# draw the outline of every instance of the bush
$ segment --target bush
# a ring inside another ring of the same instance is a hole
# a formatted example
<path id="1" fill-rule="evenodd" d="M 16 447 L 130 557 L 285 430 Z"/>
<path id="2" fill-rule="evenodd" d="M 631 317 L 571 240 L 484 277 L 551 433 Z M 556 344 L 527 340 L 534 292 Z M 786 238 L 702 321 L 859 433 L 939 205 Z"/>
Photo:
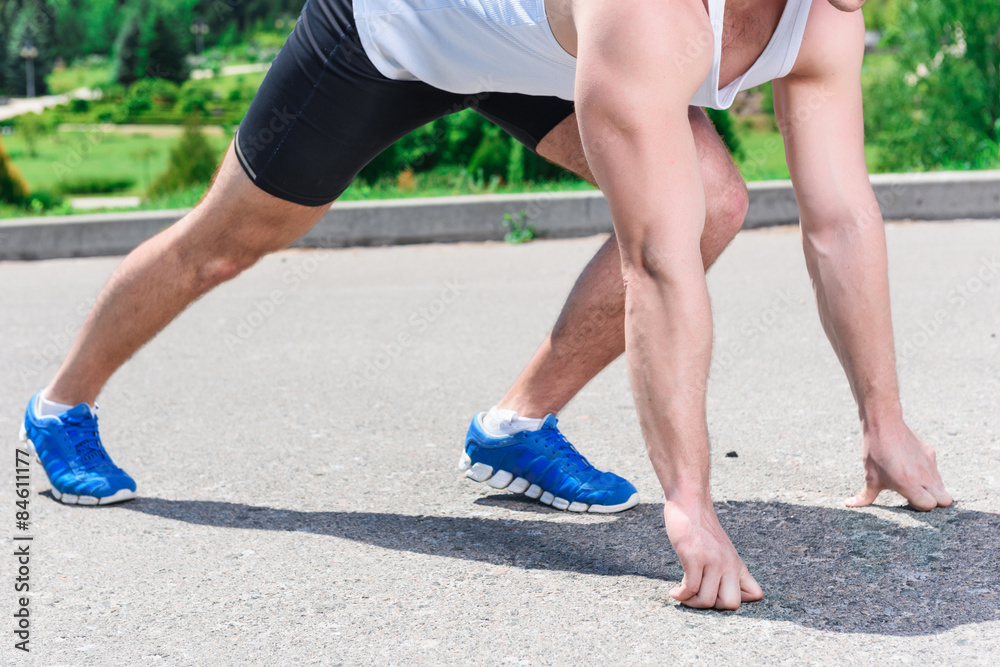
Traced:
<path id="1" fill-rule="evenodd" d="M 468 163 L 468 170 L 471 174 L 488 178 L 495 176 L 506 178 L 510 161 L 511 142 L 508 136 L 497 126 L 491 124 L 486 128 L 483 139 L 472 156 Z"/>
<path id="2" fill-rule="evenodd" d="M 38 157 L 37 147 L 37 143 L 40 138 L 53 132 L 54 127 L 46 118 L 39 114 L 32 112 L 15 117 L 14 122 L 15 131 L 23 137 L 27 146 L 29 156 L 34 157 Z"/>
<path id="3" fill-rule="evenodd" d="M 35 191 L 22 200 L 22 205 L 27 209 L 37 214 L 63 206 L 64 200 L 61 194 L 47 191 Z"/>
<path id="4" fill-rule="evenodd" d="M 17 205 L 22 203 L 30 191 L 28 185 L 19 171 L 13 164 L 8 155 L 0 139 L 0 202 Z"/>
<path id="5" fill-rule="evenodd" d="M 150 78 L 136 81 L 129 88 L 122 105 L 118 110 L 122 121 L 129 120 L 135 120 L 145 112 L 155 109 L 163 111 L 168 111 L 172 110 L 179 96 L 179 87 L 174 83 L 165 79 Z"/>
<path id="6" fill-rule="evenodd" d="M 150 187 L 147 196 L 151 198 L 158 197 L 195 185 L 206 185 L 211 179 L 220 158 L 201 132 L 200 123 L 196 116 L 185 121 L 185 130 L 177 145 L 170 152 L 167 170 L 158 177 Z"/>
<path id="7" fill-rule="evenodd" d="M 210 104 L 213 100 L 213 91 L 207 88 L 200 86 L 187 85 L 180 89 L 179 100 L 180 110 L 184 115 L 202 114 L 207 113 Z"/>
<path id="8" fill-rule="evenodd" d="M 996 0 L 902 0 L 898 5 L 899 20 L 887 29 L 883 44 L 897 50 L 896 65 L 887 68 L 866 87 L 866 130 L 879 148 L 880 168 L 888 169 L 976 168 L 1000 164 L 1000 6 Z"/>
<path id="9" fill-rule="evenodd" d="M 715 129 L 733 157 L 740 160 L 743 156 L 743 150 L 739 138 L 736 134 L 732 117 L 728 110 L 719 110 L 711 108 L 706 108 L 705 110 Z"/>
<path id="10" fill-rule="evenodd" d="M 75 179 L 65 179 L 60 184 L 60 191 L 64 193 L 81 194 L 107 194 L 129 189 L 135 184 L 135 180 L 128 178 L 86 177 Z"/>

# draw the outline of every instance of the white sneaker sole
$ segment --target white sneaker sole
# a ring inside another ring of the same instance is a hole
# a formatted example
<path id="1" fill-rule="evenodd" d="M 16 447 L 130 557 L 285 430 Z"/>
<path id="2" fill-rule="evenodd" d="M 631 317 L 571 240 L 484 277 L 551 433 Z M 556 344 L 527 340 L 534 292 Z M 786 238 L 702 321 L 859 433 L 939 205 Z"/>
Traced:
<path id="1" fill-rule="evenodd" d="M 104 497 L 98 497 L 83 495 L 77 495 L 62 493 L 53 486 L 51 490 L 54 497 L 59 501 L 65 504 L 78 505 L 108 505 L 136 498 L 135 492 L 128 489 L 122 489 L 110 496 Z M 28 436 L 22 422 L 19 436 L 22 443 L 26 445 L 32 457 L 41 465 L 38 455 L 33 442 Z"/>
<path id="2" fill-rule="evenodd" d="M 615 505 L 590 505 L 579 502 L 572 502 L 554 495 L 520 477 L 515 478 L 511 472 L 502 470 L 494 471 L 491 466 L 481 463 L 473 464 L 467 453 L 463 452 L 458 465 L 458 470 L 466 472 L 466 477 L 477 482 L 485 482 L 493 488 L 503 489 L 535 499 L 554 508 L 573 512 L 616 513 L 632 508 L 639 503 L 639 495 L 635 492 L 626 502 Z"/>

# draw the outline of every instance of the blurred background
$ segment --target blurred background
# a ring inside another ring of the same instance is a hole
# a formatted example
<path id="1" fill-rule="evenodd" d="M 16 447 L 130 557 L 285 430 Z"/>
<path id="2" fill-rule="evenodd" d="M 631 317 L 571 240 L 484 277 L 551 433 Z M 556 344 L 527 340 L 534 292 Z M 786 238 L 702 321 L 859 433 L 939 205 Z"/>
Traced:
<path id="1" fill-rule="evenodd" d="M 293 26 L 303 0 L 0 0 L 0 217 L 116 210 L 190 207 L 197 202 L 270 64 Z M 868 32 L 863 80 L 866 106 L 867 160 L 872 173 L 1000 168 L 1000 3 L 996 0 L 868 0 L 864 10 Z M 477 114 L 467 111 L 439 120 L 403 138 L 370 164 L 343 197 L 351 199 L 582 189 L 591 186 L 538 158 Z M 730 111 L 709 113 L 748 181 L 788 178 L 782 144 L 773 117 L 770 85 L 742 93 Z"/>

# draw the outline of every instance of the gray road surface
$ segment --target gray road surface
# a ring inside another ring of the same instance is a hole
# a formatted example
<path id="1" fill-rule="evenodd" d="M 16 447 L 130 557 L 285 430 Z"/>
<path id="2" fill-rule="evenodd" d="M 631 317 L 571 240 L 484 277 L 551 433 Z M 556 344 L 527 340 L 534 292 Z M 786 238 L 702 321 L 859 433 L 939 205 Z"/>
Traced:
<path id="1" fill-rule="evenodd" d="M 716 354 L 709 394 L 714 496 L 724 525 L 767 594 L 765 600 L 732 613 L 687 610 L 667 597 L 682 573 L 662 528 L 661 495 L 644 452 L 622 361 L 602 373 L 562 414 L 563 429 L 598 466 L 625 474 L 637 484 L 644 502 L 631 512 L 609 517 L 561 513 L 463 479 L 454 467 L 469 418 L 497 401 L 551 324 L 571 282 L 602 239 L 536 242 L 529 245 L 465 244 L 279 253 L 196 304 L 114 378 L 100 399 L 105 445 L 138 482 L 141 499 L 111 508 L 64 507 L 53 500 L 39 467 L 32 468 L 31 656 L 13 650 L 15 558 L 2 558 L 0 611 L 7 619 L 0 663 L 37 665 L 420 664 L 990 664 L 1000 647 L 1000 222 L 889 224 L 894 313 L 904 405 L 910 425 L 935 447 L 956 507 L 923 515 L 908 511 L 899 497 L 885 494 L 875 508 L 847 511 L 841 502 L 861 485 L 860 434 L 848 385 L 821 332 L 795 228 L 742 233 L 709 276 L 715 313 Z M 49 381 L 88 305 L 118 260 L 91 259 L 0 264 L 0 424 L 12 463 L 18 422 L 29 394 Z M 4 534 L 15 535 L 12 473 L 6 465 Z"/>

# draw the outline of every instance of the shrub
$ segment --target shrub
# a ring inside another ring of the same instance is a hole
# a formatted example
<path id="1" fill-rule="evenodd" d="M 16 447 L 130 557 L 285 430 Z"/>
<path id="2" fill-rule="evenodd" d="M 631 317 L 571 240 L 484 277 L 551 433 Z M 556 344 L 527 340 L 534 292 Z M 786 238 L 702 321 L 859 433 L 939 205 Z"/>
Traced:
<path id="1" fill-rule="evenodd" d="M 74 179 L 65 179 L 60 184 L 60 191 L 64 193 L 81 194 L 106 194 L 126 190 L 135 184 L 135 180 L 130 178 L 89 177 Z"/>
<path id="2" fill-rule="evenodd" d="M 0 202 L 12 204 L 20 204 L 30 192 L 28 185 L 18 170 L 13 164 L 4 147 L 2 140 L 0 140 Z"/>
<path id="3" fill-rule="evenodd" d="M 468 163 L 468 171 L 472 174 L 488 178 L 492 176 L 507 177 L 510 161 L 511 144 L 508 136 L 497 126 L 491 125 L 484 131 L 484 138 L 476 149 Z"/>
<path id="4" fill-rule="evenodd" d="M 185 86 L 180 89 L 179 100 L 180 110 L 184 115 L 202 114 L 207 113 L 208 109 L 213 97 L 212 91 L 201 86 Z"/>
<path id="5" fill-rule="evenodd" d="M 743 157 L 743 153 L 742 146 L 735 131 L 733 120 L 728 110 L 720 110 L 709 108 L 704 109 L 720 137 L 734 158 L 739 159 Z"/>
<path id="6" fill-rule="evenodd" d="M 52 132 L 53 128 L 42 115 L 32 112 L 15 117 L 15 131 L 21 135 L 24 139 L 28 149 L 28 154 L 32 157 L 37 157 L 37 142 L 39 138 Z"/>
<path id="7" fill-rule="evenodd" d="M 185 123 L 185 130 L 176 146 L 170 152 L 167 170 L 158 177 L 149 188 L 148 197 L 159 197 L 195 185 L 205 185 L 210 181 L 220 157 L 212 147 L 202 133 L 198 117 L 191 117 Z"/>
<path id="8" fill-rule="evenodd" d="M 64 201 L 63 197 L 58 193 L 46 191 L 35 191 L 22 200 L 22 205 L 29 210 L 37 214 L 57 208 L 63 205 Z"/>
<path id="9" fill-rule="evenodd" d="M 896 66 L 888 67 L 866 87 L 866 129 L 879 149 L 880 167 L 887 169 L 969 168 L 1000 164 L 1000 4 L 995 0 L 902 0 L 898 5 L 898 21 L 887 28 L 883 44 L 897 50 Z"/>

